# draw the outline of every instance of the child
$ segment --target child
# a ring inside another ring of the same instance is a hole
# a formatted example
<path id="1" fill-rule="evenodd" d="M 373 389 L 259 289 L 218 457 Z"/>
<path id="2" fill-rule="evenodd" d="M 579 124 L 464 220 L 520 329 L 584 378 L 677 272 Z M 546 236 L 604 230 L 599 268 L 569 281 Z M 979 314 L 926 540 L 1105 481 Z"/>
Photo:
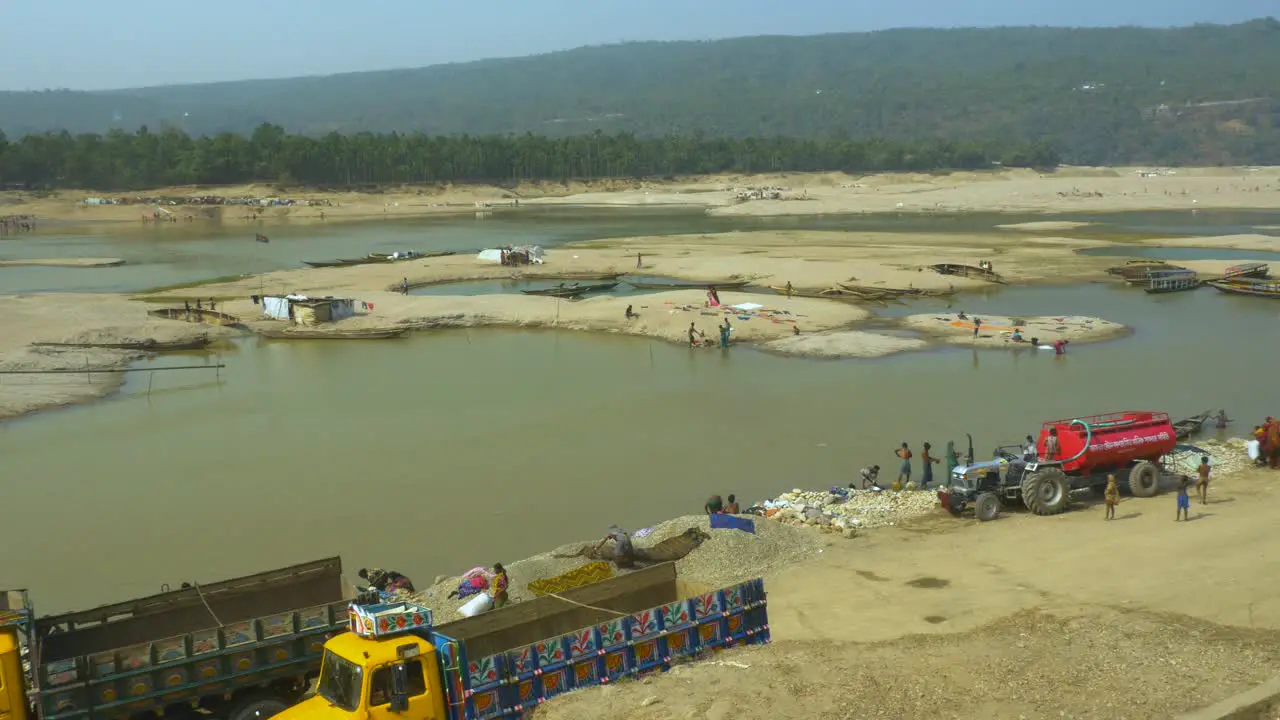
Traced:
<path id="1" fill-rule="evenodd" d="M 1112 474 L 1107 476 L 1107 482 L 1104 495 L 1106 509 L 1105 520 L 1111 520 L 1115 519 L 1115 508 L 1120 500 L 1120 494 L 1115 475 Z"/>
<path id="2" fill-rule="evenodd" d="M 1209 484 L 1211 470 L 1208 456 L 1202 456 L 1198 471 L 1199 480 L 1196 484 L 1196 489 L 1201 501 L 1202 505 L 1207 505 L 1207 492 Z"/>
<path id="3" fill-rule="evenodd" d="M 1189 488 L 1191 484 L 1191 479 L 1183 474 L 1179 480 L 1177 494 L 1177 514 L 1175 520 L 1185 520 L 1189 521 Z"/>

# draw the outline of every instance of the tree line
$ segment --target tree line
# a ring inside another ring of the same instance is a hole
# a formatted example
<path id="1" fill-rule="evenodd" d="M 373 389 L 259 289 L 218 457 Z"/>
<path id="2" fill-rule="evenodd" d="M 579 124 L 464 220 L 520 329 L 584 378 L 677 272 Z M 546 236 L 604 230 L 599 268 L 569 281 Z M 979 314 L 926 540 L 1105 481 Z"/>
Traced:
<path id="1" fill-rule="evenodd" d="M 700 133 L 649 138 L 623 133 L 552 138 L 538 135 L 435 136 L 391 133 L 330 134 L 318 137 L 286 133 L 281 127 L 264 123 L 248 137 L 231 133 L 194 137 L 174 128 L 73 135 L 67 132 L 30 134 L 11 142 L 0 132 L 0 186 L 129 190 L 179 185 L 224 185 L 253 182 L 348 187 L 403 184 L 472 183 L 508 184 L 528 180 L 557 181 L 709 174 L 814 171 L 877 172 L 982 169 L 1000 165 L 1018 167 L 1052 167 L 1061 160 L 1055 149 L 1042 142 L 1011 142 L 857 140 L 844 136 L 816 139 L 781 137 L 757 138 L 710 137 Z"/>
<path id="2" fill-rule="evenodd" d="M 797 37 L 752 37 L 703 42 L 650 42 L 582 48 L 558 53 L 421 68 L 316 77 L 101 91 L 0 92 L 0 119 L 14 142 L 27 133 L 66 130 L 74 134 L 172 126 L 194 137 L 228 132 L 249 135 L 265 121 L 317 139 L 327 133 L 422 133 L 433 136 L 541 134 L 558 139 L 581 135 L 632 133 L 643 138 L 690 137 L 698 129 L 714 137 L 753 138 L 883 138 L 907 145 L 930 138 L 973 141 L 1002 155 L 1008 142 L 1046 140 L 1072 165 L 1280 163 L 1280 22 L 1268 18 L 1230 26 L 1206 25 L 1178 28 L 1043 28 L 907 29 Z"/>

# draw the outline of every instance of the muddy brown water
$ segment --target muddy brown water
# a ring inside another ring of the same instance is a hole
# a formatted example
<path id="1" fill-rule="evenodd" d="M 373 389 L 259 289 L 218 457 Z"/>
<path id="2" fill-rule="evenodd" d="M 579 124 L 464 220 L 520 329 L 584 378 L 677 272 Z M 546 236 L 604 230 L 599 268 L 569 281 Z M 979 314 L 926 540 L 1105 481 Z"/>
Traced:
<path id="1" fill-rule="evenodd" d="M 1280 303 L 1225 296 L 1212 290 L 1154 296 L 1108 283 L 1074 287 L 1018 288 L 915 304 L 897 312 L 1098 315 L 1134 326 L 1133 336 L 1106 344 L 1073 346 L 1069 355 L 951 348 L 875 360 L 819 361 L 778 357 L 744 347 L 703 352 L 643 339 L 563 332 L 502 330 L 429 332 L 389 342 L 240 342 L 220 355 L 227 366 L 218 383 L 206 374 L 134 373 L 120 396 L 0 425 L 5 521 L 0 524 L 0 585 L 28 587 L 42 612 L 67 610 L 154 592 L 164 583 L 204 582 L 338 553 L 352 573 L 363 564 L 395 568 L 426 584 L 433 576 L 514 559 L 601 534 L 613 523 L 635 530 L 700 508 L 709 493 L 735 493 L 747 504 L 787 490 L 849 483 L 867 463 L 888 467 L 899 442 L 964 445 L 970 432 L 980 457 L 997 444 L 1014 442 L 1047 420 L 1125 409 L 1158 409 L 1180 416 L 1224 406 L 1244 425 L 1280 411 L 1260 388 L 1280 354 Z M 156 365 L 191 363 L 191 355 L 154 360 Z"/>

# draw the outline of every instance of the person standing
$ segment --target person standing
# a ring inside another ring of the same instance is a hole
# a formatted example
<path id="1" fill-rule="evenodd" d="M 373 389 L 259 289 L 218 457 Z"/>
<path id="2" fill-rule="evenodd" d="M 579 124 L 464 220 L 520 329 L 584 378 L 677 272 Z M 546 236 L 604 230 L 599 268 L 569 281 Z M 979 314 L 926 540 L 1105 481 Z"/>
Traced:
<path id="1" fill-rule="evenodd" d="M 1114 474 L 1107 475 L 1107 482 L 1104 494 L 1104 500 L 1106 508 L 1105 520 L 1111 520 L 1115 519 L 1115 508 L 1120 500 L 1120 493 L 1117 484 L 1116 478 Z"/>
<path id="2" fill-rule="evenodd" d="M 901 460 L 900 469 L 896 483 L 899 487 L 894 489 L 899 489 L 910 482 L 911 470 L 911 461 L 912 455 L 907 442 L 903 442 L 900 448 L 895 451 L 895 455 Z"/>
<path id="3" fill-rule="evenodd" d="M 954 441 L 948 441 L 945 455 L 947 478 L 944 482 L 949 483 L 955 469 L 959 464 L 959 458 L 956 450 Z"/>
<path id="4" fill-rule="evenodd" d="M 691 322 L 688 331 L 688 340 L 690 348 L 698 345 L 697 332 L 694 322 Z"/>
<path id="5" fill-rule="evenodd" d="M 1175 521 L 1180 520 L 1189 521 L 1189 491 L 1191 483 L 1191 479 L 1184 475 L 1179 478 L 1177 493 L 1177 513 Z"/>
<path id="6" fill-rule="evenodd" d="M 1060 453 L 1060 444 L 1056 427 L 1050 428 L 1048 436 L 1045 441 L 1045 461 L 1051 461 L 1058 460 Z"/>
<path id="7" fill-rule="evenodd" d="M 507 572 L 501 563 L 496 563 L 493 567 L 493 576 L 490 583 L 490 587 L 493 601 L 493 608 L 495 610 L 504 606 L 509 603 L 509 580 Z"/>
<path id="8" fill-rule="evenodd" d="M 1024 461 L 1029 463 L 1037 461 L 1038 451 L 1035 439 L 1032 435 L 1026 435 L 1026 442 L 1023 448 L 1023 457 Z"/>
<path id="9" fill-rule="evenodd" d="M 941 461 L 937 458 L 931 455 L 931 444 L 927 442 L 923 443 L 922 460 L 922 478 L 920 487 L 923 489 L 927 488 L 933 481 L 933 472 L 932 465 Z"/>
<path id="10" fill-rule="evenodd" d="M 786 295 L 788 299 L 791 299 L 793 295 L 793 287 L 791 282 L 787 280 L 786 287 Z"/>
<path id="11" fill-rule="evenodd" d="M 1202 505 L 1207 505 L 1207 494 L 1210 478 L 1211 469 L 1208 456 L 1202 456 L 1200 464 L 1197 469 L 1198 473 L 1198 480 L 1196 484 L 1196 490 Z"/>
<path id="12" fill-rule="evenodd" d="M 973 321 L 974 325 L 973 334 L 973 338 L 977 339 L 979 335 L 982 322 L 981 318 L 974 317 Z"/>

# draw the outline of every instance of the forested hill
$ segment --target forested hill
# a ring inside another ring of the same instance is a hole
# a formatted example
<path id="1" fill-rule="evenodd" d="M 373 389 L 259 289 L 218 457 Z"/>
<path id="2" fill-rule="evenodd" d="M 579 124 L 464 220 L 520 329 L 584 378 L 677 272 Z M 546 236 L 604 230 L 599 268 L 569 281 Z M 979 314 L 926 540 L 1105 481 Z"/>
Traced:
<path id="1" fill-rule="evenodd" d="M 804 37 L 756 37 L 707 42 L 638 43 L 587 48 L 530 57 L 334 76 L 91 92 L 0 93 L 0 127 L 11 137 L 58 128 L 77 133 L 171 125 L 190 134 L 247 133 L 266 121 L 303 134 L 401 131 L 448 135 L 525 133 L 554 136 L 630 132 L 643 136 L 687 135 L 884 138 L 900 140 L 1049 141 L 1068 162 L 1280 163 L 1280 22 L 1270 18 L 1232 26 L 1204 25 L 1172 29 L 1104 28 L 911 29 Z"/>

